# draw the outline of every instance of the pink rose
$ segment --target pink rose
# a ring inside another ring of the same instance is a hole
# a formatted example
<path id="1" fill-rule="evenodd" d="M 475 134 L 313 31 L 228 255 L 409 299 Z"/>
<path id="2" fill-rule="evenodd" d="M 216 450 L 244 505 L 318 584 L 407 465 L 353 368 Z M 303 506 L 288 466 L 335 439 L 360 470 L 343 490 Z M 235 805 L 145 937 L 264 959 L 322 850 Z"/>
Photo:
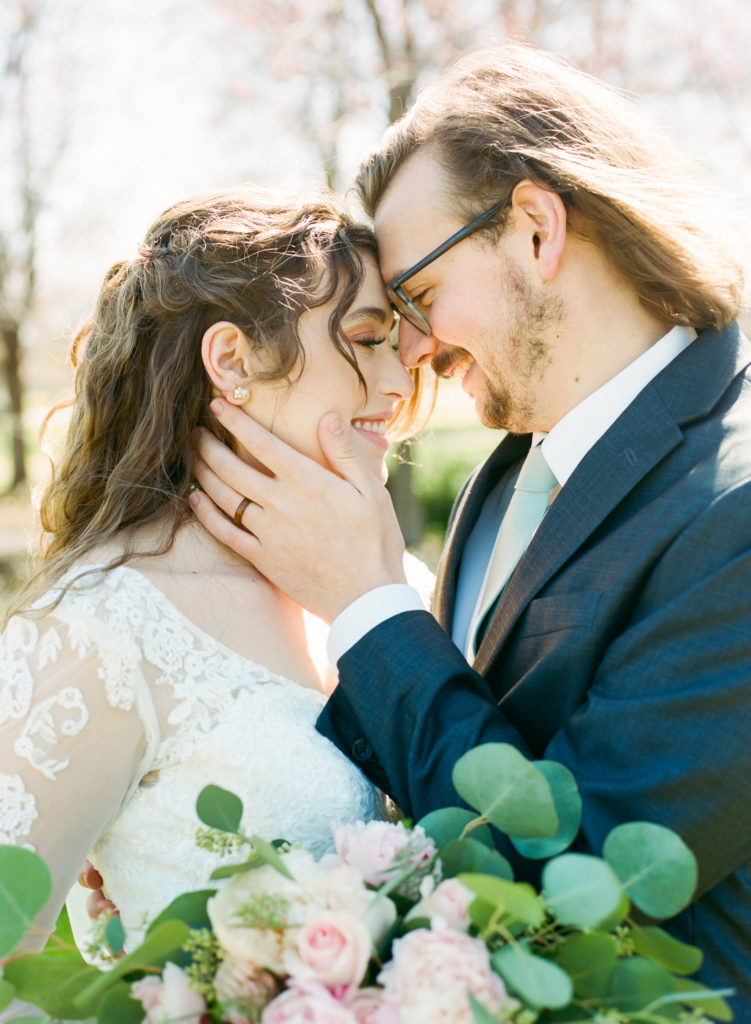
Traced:
<path id="1" fill-rule="evenodd" d="M 382 990 L 374 987 L 369 987 L 362 989 L 349 989 L 344 995 L 343 1002 L 354 1016 L 358 1024 L 379 1024 L 379 1019 L 377 1015 L 382 1005 Z"/>
<path id="2" fill-rule="evenodd" d="M 456 930 L 467 931 L 470 925 L 469 907 L 475 898 L 475 894 L 457 879 L 446 879 L 430 892 L 426 893 L 420 901 L 409 912 L 407 920 L 417 917 L 437 918 L 448 927 Z"/>
<path id="3" fill-rule="evenodd" d="M 179 1019 L 182 1024 L 199 1024 L 201 1017 L 207 1008 L 204 998 L 190 986 L 188 976 L 175 964 L 168 962 L 164 967 L 161 978 L 148 977 L 135 982 L 131 987 L 131 995 L 141 1002 L 146 1014 L 143 1024 L 165 1024 Z"/>
<path id="4" fill-rule="evenodd" d="M 463 933 L 443 928 L 416 929 L 394 943 L 392 960 L 384 966 L 377 980 L 384 986 L 382 1013 L 375 1018 L 381 1024 L 437 1024 L 473 1024 L 474 1018 L 468 996 L 469 991 L 493 1015 L 505 1007 L 509 1011 L 518 1007 L 518 1003 L 508 997 L 502 981 L 492 970 L 489 955 L 484 943 Z"/>
<path id="5" fill-rule="evenodd" d="M 283 994 L 274 999 L 264 1010 L 261 1019 L 261 1024 L 358 1024 L 357 1019 L 350 1011 L 323 986 L 314 982 L 293 981 Z"/>
<path id="6" fill-rule="evenodd" d="M 311 922 L 297 930 L 294 946 L 285 952 L 284 965 L 286 973 L 297 979 L 315 981 L 330 987 L 358 985 L 364 976 L 371 953 L 371 937 L 365 925 L 351 914 L 344 911 L 329 910 L 320 914 Z"/>
<path id="7" fill-rule="evenodd" d="M 415 826 L 411 831 L 407 830 L 402 822 L 373 821 L 334 826 L 332 830 L 337 854 L 343 862 L 358 869 L 365 882 L 378 887 L 409 867 L 413 869 L 410 877 L 403 884 L 416 894 L 420 879 L 433 871 L 436 858 L 436 846 L 420 826 Z M 405 890 L 403 895 L 412 895 Z"/>

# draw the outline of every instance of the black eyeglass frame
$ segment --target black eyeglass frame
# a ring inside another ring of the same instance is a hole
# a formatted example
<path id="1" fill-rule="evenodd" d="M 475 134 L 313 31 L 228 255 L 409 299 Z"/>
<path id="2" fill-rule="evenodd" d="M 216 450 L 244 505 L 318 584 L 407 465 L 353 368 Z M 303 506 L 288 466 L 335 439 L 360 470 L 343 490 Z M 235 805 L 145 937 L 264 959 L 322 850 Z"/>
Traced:
<path id="1" fill-rule="evenodd" d="M 407 319 L 409 323 L 426 336 L 432 334 L 432 329 L 427 319 L 403 292 L 402 285 L 458 243 L 481 228 L 494 214 L 508 204 L 506 199 L 495 204 L 459 230 L 415 264 L 386 284 L 385 288 L 388 299 L 396 312 Z"/>

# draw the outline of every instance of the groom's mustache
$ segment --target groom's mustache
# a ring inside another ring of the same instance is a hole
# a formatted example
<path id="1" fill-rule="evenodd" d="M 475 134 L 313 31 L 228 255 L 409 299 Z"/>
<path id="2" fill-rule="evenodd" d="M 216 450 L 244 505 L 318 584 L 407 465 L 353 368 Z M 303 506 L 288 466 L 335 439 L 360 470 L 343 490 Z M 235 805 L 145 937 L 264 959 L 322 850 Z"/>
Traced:
<path id="1" fill-rule="evenodd" d="M 449 377 L 454 366 L 461 362 L 467 357 L 468 353 L 463 349 L 456 347 L 448 347 L 446 348 L 441 348 L 431 360 L 431 366 L 436 375 L 440 377 Z"/>

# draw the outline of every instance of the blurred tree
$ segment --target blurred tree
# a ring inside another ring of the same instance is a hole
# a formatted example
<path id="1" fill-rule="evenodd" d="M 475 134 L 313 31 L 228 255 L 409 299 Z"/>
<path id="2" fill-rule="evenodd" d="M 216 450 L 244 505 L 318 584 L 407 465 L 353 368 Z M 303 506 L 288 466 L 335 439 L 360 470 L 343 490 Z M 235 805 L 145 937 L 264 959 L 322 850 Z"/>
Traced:
<path id="1" fill-rule="evenodd" d="M 0 212 L 0 357 L 7 401 L 5 412 L 10 423 L 11 457 L 10 491 L 26 482 L 26 463 L 23 430 L 24 389 L 22 367 L 22 343 L 24 327 L 34 306 L 37 281 L 38 228 L 46 194 L 66 140 L 69 121 L 64 115 L 70 94 L 66 89 L 70 72 L 64 68 L 58 34 L 59 23 L 46 25 L 46 15 L 51 5 L 43 0 L 5 0 L 0 25 L 5 53 L 0 71 L 0 136 L 5 156 L 2 177 L 3 190 L 11 199 Z"/>

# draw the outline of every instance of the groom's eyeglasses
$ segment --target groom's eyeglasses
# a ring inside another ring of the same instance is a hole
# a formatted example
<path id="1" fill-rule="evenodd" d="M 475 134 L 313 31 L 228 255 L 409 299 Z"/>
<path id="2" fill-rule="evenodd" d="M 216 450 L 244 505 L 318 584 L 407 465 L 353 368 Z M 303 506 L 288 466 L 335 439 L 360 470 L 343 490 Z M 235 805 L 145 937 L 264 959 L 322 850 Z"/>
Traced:
<path id="1" fill-rule="evenodd" d="M 403 284 L 458 243 L 481 228 L 498 211 L 507 204 L 507 199 L 495 204 L 452 235 L 444 242 L 415 264 L 386 285 L 386 293 L 394 309 L 419 331 L 429 336 L 432 332 L 430 324 L 426 318 L 403 291 Z"/>

